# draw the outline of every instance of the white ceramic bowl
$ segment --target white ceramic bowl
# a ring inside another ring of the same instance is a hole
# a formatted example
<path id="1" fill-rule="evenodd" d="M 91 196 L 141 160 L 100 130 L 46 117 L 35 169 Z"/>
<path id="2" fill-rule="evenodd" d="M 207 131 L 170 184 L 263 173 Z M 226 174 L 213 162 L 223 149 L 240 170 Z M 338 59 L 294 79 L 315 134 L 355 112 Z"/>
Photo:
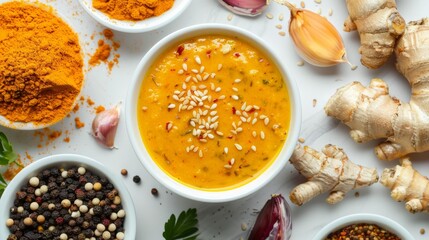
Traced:
<path id="1" fill-rule="evenodd" d="M 403 227 L 396 222 L 386 217 L 374 214 L 364 213 L 359 214 L 354 214 L 342 217 L 330 223 L 320 230 L 312 240 L 324 240 L 329 234 L 349 225 L 353 224 L 364 223 L 371 224 L 375 224 L 384 229 L 390 232 L 395 234 L 399 237 L 404 240 L 414 240 L 414 237 Z"/>
<path id="2" fill-rule="evenodd" d="M 299 94 L 296 84 L 289 77 L 285 68 L 275 53 L 270 49 L 265 41 L 253 34 L 242 29 L 228 25 L 220 24 L 201 24 L 182 29 L 167 36 L 150 49 L 140 62 L 136 70 L 128 92 L 126 103 L 126 123 L 129 136 L 134 149 L 140 160 L 149 173 L 162 184 L 179 195 L 194 200 L 206 202 L 225 202 L 235 200 L 249 195 L 255 192 L 264 186 L 277 175 L 280 171 L 284 170 L 286 164 L 293 151 L 297 141 L 301 122 L 301 108 Z M 289 93 L 292 113 L 288 137 L 279 155 L 272 165 L 259 176 L 252 181 L 240 187 L 231 190 L 219 191 L 205 191 L 199 190 L 183 185 L 165 173 L 151 158 L 142 140 L 137 121 L 137 101 L 143 79 L 147 71 L 155 60 L 165 51 L 183 40 L 202 35 L 212 35 L 217 34 L 237 37 L 246 41 L 264 53 L 277 67 L 284 77 Z"/>
<path id="3" fill-rule="evenodd" d="M 0 200 L 0 239 L 6 239 L 10 233 L 9 229 L 6 226 L 6 221 L 9 217 L 9 210 L 13 205 L 14 200 L 16 196 L 15 193 L 20 190 L 21 187 L 26 184 L 31 177 L 35 176 L 40 172 L 46 169 L 54 167 L 67 167 L 82 166 L 99 176 L 105 176 L 115 187 L 119 192 L 121 199 L 121 203 L 126 213 L 125 224 L 124 222 L 125 236 L 125 240 L 132 240 L 136 239 L 136 220 L 135 209 L 130 195 L 126 187 L 122 181 L 117 175 L 113 173 L 100 163 L 90 158 L 84 156 L 72 154 L 60 154 L 43 158 L 32 163 L 19 172 L 8 185 Z"/>
<path id="4" fill-rule="evenodd" d="M 97 21 L 101 24 L 111 29 L 123 32 L 136 33 L 146 32 L 157 29 L 169 23 L 182 14 L 189 5 L 192 0 L 175 0 L 173 7 L 161 15 L 149 18 L 144 20 L 138 21 L 126 21 L 113 19 L 104 13 L 96 9 L 92 5 L 92 0 L 79 0 L 79 2 L 89 15 L 90 15 Z"/>

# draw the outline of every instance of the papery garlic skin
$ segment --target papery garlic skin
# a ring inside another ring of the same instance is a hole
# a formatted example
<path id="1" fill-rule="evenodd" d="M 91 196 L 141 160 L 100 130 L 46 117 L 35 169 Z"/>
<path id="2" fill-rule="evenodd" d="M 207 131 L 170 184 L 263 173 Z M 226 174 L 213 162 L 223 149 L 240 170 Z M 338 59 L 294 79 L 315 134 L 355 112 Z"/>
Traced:
<path id="1" fill-rule="evenodd" d="M 329 67 L 341 63 L 348 62 L 346 56 L 346 52 L 341 35 L 339 33 L 335 27 L 324 17 L 314 12 L 303 9 L 299 9 L 295 7 L 288 2 L 283 0 L 276 0 L 276 2 L 286 5 L 291 10 L 291 18 L 289 24 L 289 32 L 298 53 L 304 60 L 313 65 L 321 67 Z"/>
<path id="2" fill-rule="evenodd" d="M 103 111 L 97 114 L 92 123 L 92 134 L 98 141 L 104 145 L 109 148 L 114 148 L 114 143 L 115 137 L 119 120 L 120 111 L 118 105 L 108 110 Z"/>
<path id="3" fill-rule="evenodd" d="M 229 10 L 234 13 L 240 15 L 253 17 L 259 15 L 264 11 L 268 4 L 268 0 L 218 0 L 219 2 Z"/>
<path id="4" fill-rule="evenodd" d="M 291 236 L 292 230 L 292 225 L 290 209 L 288 204 L 282 195 L 272 195 L 271 199 L 269 199 L 261 210 L 250 233 L 248 240 L 289 240 Z"/>

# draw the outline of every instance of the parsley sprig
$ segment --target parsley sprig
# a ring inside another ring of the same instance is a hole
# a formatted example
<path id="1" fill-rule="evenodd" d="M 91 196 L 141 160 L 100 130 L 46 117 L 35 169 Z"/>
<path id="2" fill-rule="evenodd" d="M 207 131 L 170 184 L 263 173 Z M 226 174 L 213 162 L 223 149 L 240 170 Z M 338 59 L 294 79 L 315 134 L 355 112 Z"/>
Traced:
<path id="1" fill-rule="evenodd" d="M 198 226 L 197 212 L 195 208 L 191 208 L 186 211 L 182 211 L 176 221 L 176 217 L 173 213 L 165 224 L 164 229 L 163 236 L 165 240 L 195 240 L 199 234 L 197 233 L 198 231 L 197 224 Z"/>
<path id="2" fill-rule="evenodd" d="M 0 165 L 6 166 L 12 163 L 16 164 L 21 167 L 23 166 L 21 165 L 17 162 L 18 156 L 13 150 L 12 144 L 11 144 L 6 136 L 3 132 L 0 132 Z M 1 197 L 4 191 L 7 186 L 7 182 L 6 182 L 3 177 L 1 173 L 0 176 L 0 197 Z"/>

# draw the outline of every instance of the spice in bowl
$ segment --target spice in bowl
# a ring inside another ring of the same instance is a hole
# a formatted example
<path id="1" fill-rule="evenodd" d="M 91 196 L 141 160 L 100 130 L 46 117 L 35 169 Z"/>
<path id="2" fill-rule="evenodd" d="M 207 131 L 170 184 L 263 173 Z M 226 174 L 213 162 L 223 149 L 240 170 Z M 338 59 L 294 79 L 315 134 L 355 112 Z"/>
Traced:
<path id="1" fill-rule="evenodd" d="M 92 3 L 93 7 L 108 15 L 111 18 L 118 20 L 138 21 L 163 14 L 167 10 L 171 9 L 174 3 L 174 0 L 108 0 L 93 0 Z"/>
<path id="2" fill-rule="evenodd" d="M 398 236 L 382 228 L 375 224 L 360 223 L 356 224 L 349 225 L 336 231 L 329 234 L 324 240 L 338 240 L 369 239 L 392 240 L 402 240 Z"/>
<path id="3" fill-rule="evenodd" d="M 36 125 L 50 125 L 64 118 L 71 110 L 83 84 L 83 58 L 77 34 L 61 19 L 53 13 L 52 9 L 42 4 L 31 4 L 14 1 L 0 4 L 0 115 L 12 122 L 32 123 Z"/>
<path id="4" fill-rule="evenodd" d="M 52 168 L 46 169 L 30 179 L 18 192 L 11 208 L 9 218 L 5 223 L 11 233 L 7 240 L 26 238 L 24 239 L 91 239 L 95 237 L 99 239 L 124 239 L 125 235 L 124 227 L 125 211 L 122 206 L 119 192 L 107 178 L 95 174 L 83 167 L 73 167 L 66 169 Z"/>

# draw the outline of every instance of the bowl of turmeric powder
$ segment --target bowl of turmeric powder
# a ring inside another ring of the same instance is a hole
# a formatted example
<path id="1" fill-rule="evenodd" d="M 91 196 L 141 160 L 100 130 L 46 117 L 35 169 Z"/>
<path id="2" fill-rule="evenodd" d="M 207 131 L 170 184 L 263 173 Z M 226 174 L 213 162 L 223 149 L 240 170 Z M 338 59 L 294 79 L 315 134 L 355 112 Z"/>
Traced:
<path id="1" fill-rule="evenodd" d="M 63 119 L 71 111 L 80 92 L 84 81 L 83 64 L 83 56 L 78 36 L 66 22 L 50 7 L 39 3 L 7 2 L 0 5 L 0 107 L 0 125 L 16 129 L 36 129 L 49 126 Z"/>
<path id="2" fill-rule="evenodd" d="M 121 0 L 112 0 L 108 1 L 104 0 L 79 0 L 79 2 L 86 12 L 102 25 L 115 30 L 123 32 L 135 33 L 151 31 L 161 27 L 169 23 L 179 16 L 188 7 L 192 0 L 141 0 L 137 1 Z"/>

